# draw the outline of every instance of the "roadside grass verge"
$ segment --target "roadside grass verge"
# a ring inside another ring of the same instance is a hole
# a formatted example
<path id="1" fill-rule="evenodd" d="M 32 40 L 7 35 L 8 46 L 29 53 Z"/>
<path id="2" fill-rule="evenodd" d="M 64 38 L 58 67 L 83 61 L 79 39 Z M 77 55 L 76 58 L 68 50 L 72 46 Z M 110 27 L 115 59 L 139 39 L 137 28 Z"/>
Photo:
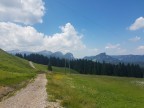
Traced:
<path id="1" fill-rule="evenodd" d="M 49 100 L 54 101 L 58 100 L 57 99 L 62 101 L 62 105 L 67 108 L 143 108 L 144 104 L 144 86 L 141 86 L 136 83 L 133 83 L 138 81 L 140 82 L 144 82 L 144 79 L 130 78 L 113 77 L 107 76 L 94 76 L 90 75 L 70 74 L 66 74 L 62 73 L 58 72 L 60 73 L 48 73 L 47 76 L 48 81 L 47 90 L 49 94 Z"/>
<path id="2" fill-rule="evenodd" d="M 16 73 L 10 72 L 0 71 L 0 86 L 13 86 L 21 82 L 35 77 L 35 74 L 31 74 L 30 72 L 30 74 L 26 73 Z"/>

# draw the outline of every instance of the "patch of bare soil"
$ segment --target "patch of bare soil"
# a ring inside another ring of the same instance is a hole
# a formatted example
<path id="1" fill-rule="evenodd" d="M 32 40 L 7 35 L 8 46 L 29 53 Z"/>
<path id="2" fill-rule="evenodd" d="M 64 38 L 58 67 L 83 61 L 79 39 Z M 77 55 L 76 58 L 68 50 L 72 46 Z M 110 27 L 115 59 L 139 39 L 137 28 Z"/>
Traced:
<path id="1" fill-rule="evenodd" d="M 6 87 L 0 86 L 0 99 L 1 101 L 2 97 L 6 96 L 6 95 L 14 90 L 14 89 L 10 87 Z"/>

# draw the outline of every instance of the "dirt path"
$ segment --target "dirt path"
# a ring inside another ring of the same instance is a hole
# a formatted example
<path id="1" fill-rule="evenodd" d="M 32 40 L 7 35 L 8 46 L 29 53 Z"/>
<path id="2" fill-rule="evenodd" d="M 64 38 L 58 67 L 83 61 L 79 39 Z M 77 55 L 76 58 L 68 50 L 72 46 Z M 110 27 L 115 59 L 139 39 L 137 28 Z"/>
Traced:
<path id="1" fill-rule="evenodd" d="M 46 75 L 44 74 L 39 74 L 33 83 L 28 84 L 26 88 L 23 89 L 18 92 L 17 93 L 16 95 L 9 98 L 1 102 L 0 103 L 0 108 L 46 108 L 48 105 L 49 107 L 50 108 L 60 108 L 57 106 L 58 107 L 53 107 L 53 104 L 51 107 L 51 105 L 49 106 L 49 104 L 51 103 L 47 102 L 47 98 L 46 87 L 45 87 L 47 83 Z"/>
<path id="2" fill-rule="evenodd" d="M 30 60 L 29 63 L 32 68 L 36 69 L 32 62 Z"/>

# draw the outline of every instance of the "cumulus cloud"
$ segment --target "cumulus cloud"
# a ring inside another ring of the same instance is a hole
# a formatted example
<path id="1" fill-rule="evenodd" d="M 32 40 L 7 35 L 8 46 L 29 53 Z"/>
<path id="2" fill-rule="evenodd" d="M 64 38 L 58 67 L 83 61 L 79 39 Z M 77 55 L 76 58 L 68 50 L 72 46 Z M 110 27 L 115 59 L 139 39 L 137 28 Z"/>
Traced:
<path id="1" fill-rule="evenodd" d="M 50 36 L 48 36 L 42 33 L 40 33 L 34 28 L 30 26 L 26 26 L 18 25 L 13 23 L 7 22 L 9 23 L 4 22 L 0 22 L 0 48 L 4 49 L 4 50 L 21 49 L 19 50 L 34 51 L 46 50 L 57 51 L 75 51 L 86 48 L 85 47 L 85 46 L 82 42 L 82 35 L 77 32 L 73 26 L 69 23 L 68 23 L 64 26 L 62 26 L 60 27 L 61 31 L 61 33 L 57 33 Z"/>
<path id="2" fill-rule="evenodd" d="M 122 49 L 120 44 L 108 44 L 105 48 L 107 51 L 107 53 L 112 54 L 117 54 L 115 55 L 120 54 L 125 54 L 127 50 L 123 48 Z"/>
<path id="3" fill-rule="evenodd" d="M 144 17 L 140 17 L 138 18 L 137 18 L 133 24 L 129 27 L 129 30 L 137 30 L 143 28 L 144 28 Z"/>
<path id="4" fill-rule="evenodd" d="M 144 52 L 144 45 L 141 45 L 140 47 L 139 45 L 135 51 L 136 54 L 142 54 L 143 56 Z"/>
<path id="5" fill-rule="evenodd" d="M 110 44 L 109 44 L 104 48 L 107 49 L 116 49 L 120 47 L 120 44 L 114 44 L 116 45 Z"/>
<path id="6" fill-rule="evenodd" d="M 51 49 L 51 47 L 56 50 L 69 51 L 73 51 L 85 48 L 85 45 L 83 44 L 81 38 L 82 40 L 82 35 L 77 32 L 73 26 L 69 23 L 68 22 L 65 26 L 61 26 L 60 28 L 62 32 L 61 33 L 57 33 L 51 36 L 49 36 L 45 37 L 45 38 L 44 42 L 46 46 L 45 47 L 49 46 L 49 44 Z"/>
<path id="7" fill-rule="evenodd" d="M 141 50 L 143 50 L 144 52 L 144 46 L 140 46 L 136 49 Z"/>
<path id="8" fill-rule="evenodd" d="M 136 36 L 136 37 L 129 39 L 129 41 L 133 42 L 137 42 L 141 40 L 141 37 Z"/>
<path id="9" fill-rule="evenodd" d="M 0 0 L 0 21 L 3 22 L 11 22 L 18 23 L 27 24 L 42 23 L 42 18 L 45 12 L 44 13 L 45 9 L 43 0 Z"/>

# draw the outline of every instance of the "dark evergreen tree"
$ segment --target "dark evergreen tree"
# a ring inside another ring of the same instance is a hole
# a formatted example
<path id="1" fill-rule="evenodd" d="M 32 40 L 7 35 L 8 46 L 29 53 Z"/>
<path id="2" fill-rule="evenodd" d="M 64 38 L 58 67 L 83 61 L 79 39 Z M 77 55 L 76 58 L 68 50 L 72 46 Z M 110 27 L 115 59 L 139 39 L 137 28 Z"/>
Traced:
<path id="1" fill-rule="evenodd" d="M 50 63 L 48 65 L 48 71 L 52 71 L 52 67 Z"/>
<path id="2" fill-rule="evenodd" d="M 16 57 L 17 56 L 21 58 L 23 58 L 23 55 L 18 53 L 16 53 Z"/>

